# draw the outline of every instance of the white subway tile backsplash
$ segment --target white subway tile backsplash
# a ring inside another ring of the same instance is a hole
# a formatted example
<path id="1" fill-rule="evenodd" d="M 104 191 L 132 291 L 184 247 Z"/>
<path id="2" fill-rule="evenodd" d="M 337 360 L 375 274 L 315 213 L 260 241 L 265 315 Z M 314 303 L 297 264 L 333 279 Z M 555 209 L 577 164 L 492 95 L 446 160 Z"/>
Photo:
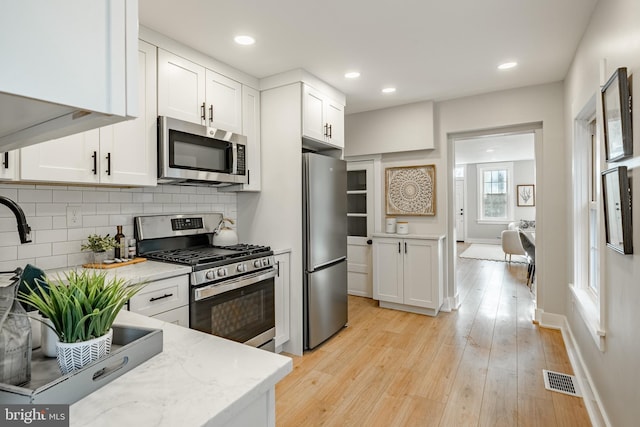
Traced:
<path id="1" fill-rule="evenodd" d="M 109 202 L 112 203 L 131 203 L 133 199 L 133 194 L 129 192 L 115 192 L 113 191 L 109 193 Z"/>
<path id="2" fill-rule="evenodd" d="M 83 227 L 109 226 L 109 215 L 83 215 Z"/>
<path id="3" fill-rule="evenodd" d="M 92 191 L 87 190 L 82 192 L 82 203 L 109 203 L 109 192 L 99 192 L 94 190 Z"/>
<path id="4" fill-rule="evenodd" d="M 125 188 L 31 185 L 20 185 L 0 182 L 0 194 L 17 202 L 23 210 L 32 229 L 32 243 L 20 245 L 15 218 L 9 209 L 0 209 L 0 269 L 11 270 L 29 263 L 48 269 L 82 265 L 91 261 L 91 253 L 81 251 L 80 247 L 90 234 L 116 234 L 116 225 L 123 225 L 124 236 L 133 237 L 133 216 L 145 214 L 207 212 L 222 212 L 226 217 L 236 218 L 236 193 L 218 193 L 217 188 L 168 185 L 161 185 L 157 187 L 129 189 Z M 81 210 L 81 228 L 67 228 L 67 206 L 79 206 Z"/>
<path id="5" fill-rule="evenodd" d="M 18 260 L 17 259 L 17 247 L 13 246 L 8 246 L 6 247 L 0 247 L 0 261 Z"/>
<path id="6" fill-rule="evenodd" d="M 81 246 L 82 242 L 79 240 L 77 241 L 72 241 L 56 242 L 52 244 L 52 255 L 66 255 L 76 253 L 81 253 Z"/>
<path id="7" fill-rule="evenodd" d="M 18 192 L 18 203 L 35 202 L 52 202 L 52 190 L 30 189 L 19 189 Z"/>
<path id="8" fill-rule="evenodd" d="M 78 191 L 58 190 L 53 190 L 53 202 L 82 203 L 82 193 Z"/>
<path id="9" fill-rule="evenodd" d="M 39 243 L 63 242 L 67 240 L 67 230 L 63 229 L 56 230 L 43 230 L 35 231 L 34 236 L 34 242 Z"/>
<path id="10" fill-rule="evenodd" d="M 61 203 L 36 203 L 36 216 L 47 216 L 66 215 L 66 210 L 67 204 Z M 23 205 L 21 202 L 20 204 L 22 207 Z"/>
<path id="11" fill-rule="evenodd" d="M 15 231 L 4 232 L 0 232 L 0 247 L 11 246 L 15 246 L 20 244 L 20 239 L 17 230 L 17 224 L 14 229 Z"/>
<path id="12" fill-rule="evenodd" d="M 42 257 L 51 256 L 51 243 L 45 243 L 41 244 L 33 243 L 18 246 L 18 259 L 22 259 Z"/>
<path id="13" fill-rule="evenodd" d="M 44 270 L 62 268 L 67 266 L 68 257 L 65 255 L 57 255 L 59 256 L 40 257 L 36 258 L 35 262 L 38 267 Z"/>

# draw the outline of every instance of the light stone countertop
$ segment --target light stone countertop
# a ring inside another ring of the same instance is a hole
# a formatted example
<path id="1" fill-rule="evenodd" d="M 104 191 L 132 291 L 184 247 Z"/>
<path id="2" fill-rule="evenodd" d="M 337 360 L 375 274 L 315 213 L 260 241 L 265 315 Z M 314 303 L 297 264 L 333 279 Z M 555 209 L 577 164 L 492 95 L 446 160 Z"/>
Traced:
<path id="1" fill-rule="evenodd" d="M 387 233 L 373 233 L 372 236 L 374 238 L 389 238 L 408 239 L 412 239 L 435 240 L 441 240 L 445 238 L 445 235 L 429 234 L 430 235 L 414 234 L 409 234 Z"/>
<path id="2" fill-rule="evenodd" d="M 292 362 L 290 358 L 123 310 L 119 314 L 115 324 L 121 324 L 163 329 L 163 351 L 139 366 L 70 406 L 70 426 L 114 427 L 133 426 L 137 427 L 223 425 L 241 413 L 246 406 L 269 391 L 292 370 Z"/>
<path id="3" fill-rule="evenodd" d="M 125 266 L 107 269 L 85 269 L 81 267 L 72 267 L 45 271 L 45 274 L 51 278 L 59 277 L 64 279 L 64 274 L 72 270 L 89 270 L 99 272 L 106 272 L 109 277 L 113 276 L 122 278 L 133 283 L 137 283 L 143 281 L 154 281 L 177 276 L 191 273 L 191 267 L 182 265 L 151 261 L 147 260 L 139 263 Z"/>

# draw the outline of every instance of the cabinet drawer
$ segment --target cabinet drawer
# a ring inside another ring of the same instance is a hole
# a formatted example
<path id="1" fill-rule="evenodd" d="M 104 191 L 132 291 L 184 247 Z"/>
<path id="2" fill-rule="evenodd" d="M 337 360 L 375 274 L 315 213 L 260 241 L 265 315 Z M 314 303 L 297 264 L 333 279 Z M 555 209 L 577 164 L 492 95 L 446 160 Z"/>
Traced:
<path id="1" fill-rule="evenodd" d="M 188 275 L 184 275 L 152 282 L 148 284 L 136 295 L 129 301 L 129 310 L 141 314 L 148 316 L 152 316 L 169 310 L 183 306 L 188 305 L 189 301 L 189 283 Z"/>
<path id="2" fill-rule="evenodd" d="M 185 327 L 189 327 L 189 306 L 184 306 L 164 312 L 151 316 L 152 317 L 159 320 Z"/>

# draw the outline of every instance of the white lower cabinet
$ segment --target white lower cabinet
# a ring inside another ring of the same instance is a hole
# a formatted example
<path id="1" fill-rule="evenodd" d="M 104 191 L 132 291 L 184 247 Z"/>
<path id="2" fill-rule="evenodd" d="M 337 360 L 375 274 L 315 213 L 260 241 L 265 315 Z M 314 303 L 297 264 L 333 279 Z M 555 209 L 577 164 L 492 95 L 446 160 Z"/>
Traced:
<path id="1" fill-rule="evenodd" d="M 290 340 L 290 335 L 290 252 L 285 252 L 274 256 L 277 268 L 278 274 L 275 279 L 275 318 L 276 334 L 275 339 L 276 351 L 280 352 L 283 344 Z"/>
<path id="2" fill-rule="evenodd" d="M 189 275 L 182 275 L 174 277 L 151 282 L 145 285 L 143 289 L 130 299 L 129 304 L 129 311 L 148 316 L 172 323 L 187 327 L 189 326 Z"/>
<path id="3" fill-rule="evenodd" d="M 373 293 L 374 299 L 379 300 L 381 307 L 391 308 L 423 314 L 436 315 L 442 305 L 443 299 L 443 236 L 425 237 L 426 236 L 397 238 L 374 236 L 373 241 Z"/>

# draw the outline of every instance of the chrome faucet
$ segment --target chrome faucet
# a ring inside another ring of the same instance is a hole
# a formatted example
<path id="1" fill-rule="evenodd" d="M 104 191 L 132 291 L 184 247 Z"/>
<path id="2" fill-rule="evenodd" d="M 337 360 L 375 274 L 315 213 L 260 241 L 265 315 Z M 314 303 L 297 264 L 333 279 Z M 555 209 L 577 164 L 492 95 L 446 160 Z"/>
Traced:
<path id="1" fill-rule="evenodd" d="M 22 209 L 15 202 L 10 199 L 0 195 L 0 203 L 6 206 L 13 212 L 15 216 L 17 221 L 17 225 L 20 238 L 22 244 L 31 242 L 30 237 L 31 227 L 27 224 L 25 215 Z"/>

